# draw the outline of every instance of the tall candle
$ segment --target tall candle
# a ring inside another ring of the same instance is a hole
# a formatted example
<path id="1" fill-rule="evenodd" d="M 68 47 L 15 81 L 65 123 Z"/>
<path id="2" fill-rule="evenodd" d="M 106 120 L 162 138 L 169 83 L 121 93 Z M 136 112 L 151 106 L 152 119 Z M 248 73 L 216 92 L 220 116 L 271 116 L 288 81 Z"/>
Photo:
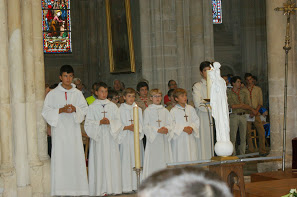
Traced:
<path id="1" fill-rule="evenodd" d="M 211 88 L 212 82 L 210 76 L 210 71 L 212 70 L 207 70 L 207 99 L 210 99 L 211 92 Z"/>
<path id="2" fill-rule="evenodd" d="M 134 128 L 134 145 L 135 161 L 135 167 L 136 169 L 140 169 L 141 166 L 140 161 L 140 148 L 139 131 L 139 118 L 138 109 L 139 109 L 137 105 L 134 107 L 133 108 L 133 112 Z"/>

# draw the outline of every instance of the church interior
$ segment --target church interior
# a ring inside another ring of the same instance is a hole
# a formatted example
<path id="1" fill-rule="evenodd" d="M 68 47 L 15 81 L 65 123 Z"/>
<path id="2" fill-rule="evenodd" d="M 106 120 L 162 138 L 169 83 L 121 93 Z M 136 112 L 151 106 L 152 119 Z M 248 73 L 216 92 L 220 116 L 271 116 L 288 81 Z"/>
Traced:
<path id="1" fill-rule="evenodd" d="M 67 32 L 70 40 L 71 50 L 65 53 L 56 51 L 52 53 L 44 49 L 45 43 L 43 35 L 49 33 L 44 28 L 44 12 L 40 1 L 26 0 L 1 0 L 0 5 L 0 35 L 2 42 L 0 50 L 0 87 L 0 143 L 1 147 L 0 158 L 0 197 L 50 197 L 51 160 L 48 154 L 47 126 L 41 114 L 45 96 L 45 84 L 51 85 L 60 82 L 59 71 L 61 66 L 67 64 L 73 67 L 75 77 L 80 79 L 90 92 L 93 82 L 103 81 L 112 88 L 114 80 L 120 80 L 127 87 L 135 88 L 139 81 L 147 81 L 151 89 L 158 88 L 163 92 L 163 96 L 168 92 L 168 80 L 175 80 L 180 88 L 184 88 L 188 93 L 188 100 L 192 101 L 192 86 L 202 78 L 199 68 L 202 61 L 218 62 L 222 65 L 220 74 L 244 77 L 245 72 L 257 77 L 257 84 L 263 91 L 263 106 L 269 110 L 270 133 L 266 146 L 270 159 L 225 164 L 226 169 L 221 166 L 208 168 L 224 177 L 222 171 L 238 172 L 241 177 L 234 178 L 235 182 L 233 190 L 234 196 L 284 196 L 297 187 L 297 143 L 291 140 L 297 137 L 297 114 L 295 109 L 297 105 L 297 32 L 295 4 L 290 8 L 291 12 L 285 15 L 283 10 L 277 11 L 276 7 L 285 7 L 291 0 L 251 0 L 247 1 L 229 0 L 221 0 L 220 23 L 213 22 L 213 3 L 209 0 L 126 0 L 123 7 L 117 7 L 123 0 L 71 0 L 71 7 L 67 11 L 69 15 Z M 122 19 L 114 17 L 118 13 L 124 13 L 130 20 L 117 22 Z M 128 64 L 117 66 L 116 62 L 126 57 Z M 115 47 L 123 44 L 127 51 L 115 51 Z M 251 155 L 254 159 L 260 156 Z M 116 37 L 125 39 L 119 41 Z M 257 135 L 254 142 L 257 144 Z"/>

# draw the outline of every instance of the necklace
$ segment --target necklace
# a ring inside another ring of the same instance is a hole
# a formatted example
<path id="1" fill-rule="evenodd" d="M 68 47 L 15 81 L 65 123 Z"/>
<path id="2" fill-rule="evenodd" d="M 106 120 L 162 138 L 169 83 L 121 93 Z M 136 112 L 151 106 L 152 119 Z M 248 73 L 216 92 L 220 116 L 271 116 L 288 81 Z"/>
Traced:
<path id="1" fill-rule="evenodd" d="M 247 86 L 247 88 L 250 94 L 250 98 L 252 101 L 252 93 L 254 86 L 254 84 L 251 88 L 250 90 Z"/>
<path id="2" fill-rule="evenodd" d="M 240 90 L 239 88 L 238 92 L 235 92 L 233 88 L 232 87 L 232 91 L 238 96 L 238 100 L 241 102 L 240 94 Z"/>

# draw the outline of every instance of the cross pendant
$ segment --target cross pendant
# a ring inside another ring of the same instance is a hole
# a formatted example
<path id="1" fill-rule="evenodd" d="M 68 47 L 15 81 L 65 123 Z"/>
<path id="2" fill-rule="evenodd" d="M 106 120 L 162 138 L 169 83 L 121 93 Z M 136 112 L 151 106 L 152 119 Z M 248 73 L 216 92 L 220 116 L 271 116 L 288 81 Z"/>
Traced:
<path id="1" fill-rule="evenodd" d="M 158 126 L 160 127 L 160 122 L 162 122 L 162 121 L 158 119 L 156 122 L 158 122 Z"/>
<path id="2" fill-rule="evenodd" d="M 105 118 L 105 114 L 108 112 L 104 111 L 102 112 L 100 112 L 104 114 L 104 118 Z"/>
<path id="3" fill-rule="evenodd" d="M 132 125 L 134 120 L 133 119 L 128 120 L 131 122 Z"/>
<path id="4" fill-rule="evenodd" d="M 186 113 L 184 117 L 186 118 L 186 122 L 188 122 L 188 119 L 187 121 L 188 115 L 187 117 Z"/>

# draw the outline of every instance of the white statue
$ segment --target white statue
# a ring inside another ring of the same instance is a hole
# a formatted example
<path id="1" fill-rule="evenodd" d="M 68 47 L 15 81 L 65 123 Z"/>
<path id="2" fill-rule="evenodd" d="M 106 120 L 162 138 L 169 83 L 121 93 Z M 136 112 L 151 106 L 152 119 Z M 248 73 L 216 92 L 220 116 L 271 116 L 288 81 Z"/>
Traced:
<path id="1" fill-rule="evenodd" d="M 225 80 L 221 77 L 220 72 L 220 67 L 221 67 L 220 63 L 216 62 L 214 62 L 212 68 L 212 69 L 209 73 L 212 82 L 210 98 L 210 103 L 212 110 L 212 116 L 214 117 L 215 121 L 216 131 L 216 135 L 217 141 L 215 145 L 215 151 L 218 156 L 228 156 L 232 155 L 233 151 L 233 146 L 230 140 L 229 112 L 227 99 L 226 88 L 226 84 Z"/>

